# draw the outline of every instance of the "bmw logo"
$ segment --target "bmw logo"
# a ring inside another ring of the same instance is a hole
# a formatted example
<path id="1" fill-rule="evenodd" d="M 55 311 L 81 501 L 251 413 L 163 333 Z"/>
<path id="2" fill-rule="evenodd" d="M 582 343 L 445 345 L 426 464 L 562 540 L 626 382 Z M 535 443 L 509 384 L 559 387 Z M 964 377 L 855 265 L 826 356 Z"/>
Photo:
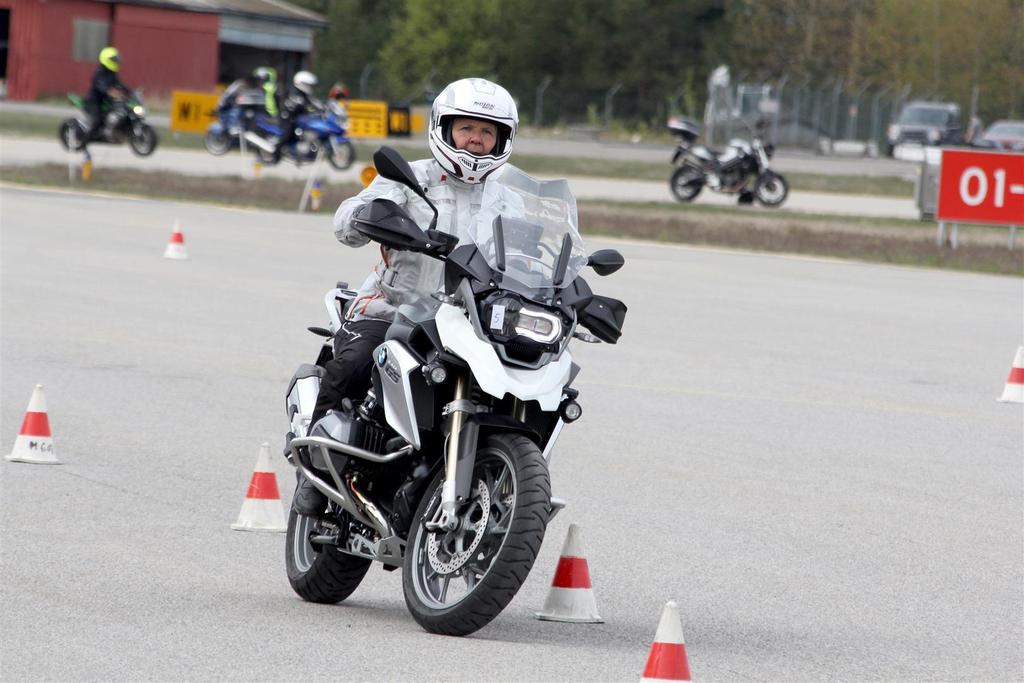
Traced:
<path id="1" fill-rule="evenodd" d="M 382 347 L 378 352 L 377 357 L 377 361 L 379 366 L 383 367 L 387 361 L 388 355 L 387 347 Z"/>

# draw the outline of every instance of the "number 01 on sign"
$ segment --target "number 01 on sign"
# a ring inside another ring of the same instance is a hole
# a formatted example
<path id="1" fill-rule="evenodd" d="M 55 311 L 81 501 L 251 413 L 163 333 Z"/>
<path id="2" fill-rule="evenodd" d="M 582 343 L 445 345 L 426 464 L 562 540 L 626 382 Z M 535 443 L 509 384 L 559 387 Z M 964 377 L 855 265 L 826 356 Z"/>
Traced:
<path id="1" fill-rule="evenodd" d="M 1015 154 L 952 149 L 943 151 L 937 211 L 936 216 L 940 224 L 941 240 L 945 222 L 990 224 L 1010 226 L 1013 232 L 1016 226 L 1024 225 L 1024 154 Z"/>

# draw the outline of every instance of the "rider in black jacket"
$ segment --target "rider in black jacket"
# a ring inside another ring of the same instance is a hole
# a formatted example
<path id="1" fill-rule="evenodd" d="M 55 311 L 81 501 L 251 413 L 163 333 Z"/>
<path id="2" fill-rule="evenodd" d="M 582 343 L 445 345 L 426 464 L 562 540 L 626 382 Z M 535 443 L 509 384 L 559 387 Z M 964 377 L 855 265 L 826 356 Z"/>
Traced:
<path id="1" fill-rule="evenodd" d="M 299 71 L 293 78 L 293 84 L 282 104 L 281 119 L 283 133 L 277 144 L 275 154 L 279 154 L 284 147 L 293 141 L 298 117 L 304 113 L 322 111 L 324 106 L 313 95 L 313 91 L 318 82 L 317 76 L 308 71 Z"/>
<path id="2" fill-rule="evenodd" d="M 104 106 L 109 104 L 113 94 L 124 94 L 128 92 L 128 88 L 118 79 L 117 73 L 120 67 L 119 51 L 113 47 L 105 47 L 100 53 L 98 58 L 99 64 L 93 76 L 88 94 L 85 100 L 85 109 L 90 118 L 90 127 L 85 141 L 93 140 L 104 122 L 103 112 Z"/>

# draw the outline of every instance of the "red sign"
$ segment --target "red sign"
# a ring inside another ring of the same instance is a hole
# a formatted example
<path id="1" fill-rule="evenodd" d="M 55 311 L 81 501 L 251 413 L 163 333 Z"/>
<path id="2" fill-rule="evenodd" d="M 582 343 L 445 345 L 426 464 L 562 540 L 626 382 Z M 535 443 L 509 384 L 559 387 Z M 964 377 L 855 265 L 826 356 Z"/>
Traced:
<path id="1" fill-rule="evenodd" d="M 937 212 L 937 220 L 970 223 L 991 223 L 1005 225 L 1024 225 L 1024 154 L 985 152 L 973 150 L 943 150 Z"/>

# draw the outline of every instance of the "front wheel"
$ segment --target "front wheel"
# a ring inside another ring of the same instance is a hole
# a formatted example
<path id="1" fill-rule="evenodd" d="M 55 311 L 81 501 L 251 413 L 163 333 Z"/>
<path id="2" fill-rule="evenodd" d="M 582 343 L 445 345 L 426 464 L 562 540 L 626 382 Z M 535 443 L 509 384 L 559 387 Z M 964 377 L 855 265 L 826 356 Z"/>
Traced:
<path id="1" fill-rule="evenodd" d="M 139 156 L 143 157 L 148 156 L 153 153 L 157 145 L 157 136 L 155 130 L 147 124 L 139 124 L 137 129 L 133 129 L 130 136 L 129 144 L 133 152 Z"/>
<path id="2" fill-rule="evenodd" d="M 337 170 L 345 170 L 352 166 L 355 160 L 356 156 L 355 148 L 351 142 L 347 140 L 343 142 L 337 142 L 331 141 L 328 159 L 330 164 Z"/>
<path id="3" fill-rule="evenodd" d="M 482 438 L 475 461 L 469 499 L 458 511 L 458 526 L 454 531 L 428 530 L 426 523 L 439 518 L 444 472 L 439 474 L 425 493 L 415 515 L 404 557 L 403 588 L 407 607 L 416 621 L 428 632 L 457 636 L 473 633 L 493 620 L 513 598 L 528 576 L 541 546 L 549 517 L 550 483 L 547 465 L 535 443 L 520 435 L 498 434 Z"/>
<path id="4" fill-rule="evenodd" d="M 785 201 L 788 195 L 788 184 L 784 177 L 769 170 L 765 172 L 759 177 L 755 187 L 754 193 L 758 201 L 763 205 L 769 207 L 778 207 Z"/>
<path id="5" fill-rule="evenodd" d="M 700 193 L 704 185 L 704 175 L 702 171 L 685 163 L 677 169 L 670 178 L 670 189 L 677 200 L 685 202 L 692 202 Z"/>
<path id="6" fill-rule="evenodd" d="M 311 543 L 310 538 L 322 531 L 318 520 L 290 509 L 286 537 L 286 565 L 288 580 L 296 594 L 306 601 L 329 604 L 341 602 L 354 592 L 369 569 L 371 560 L 341 552 L 336 547 Z"/>
<path id="7" fill-rule="evenodd" d="M 86 132 L 77 119 L 70 118 L 63 121 L 59 129 L 58 137 L 63 148 L 67 151 L 80 151 L 85 145 L 85 138 Z"/>
<path id="8" fill-rule="evenodd" d="M 214 131 L 212 130 L 207 132 L 204 138 L 204 144 L 208 152 L 215 156 L 221 156 L 227 153 L 231 147 L 231 137 L 224 131 Z"/>

